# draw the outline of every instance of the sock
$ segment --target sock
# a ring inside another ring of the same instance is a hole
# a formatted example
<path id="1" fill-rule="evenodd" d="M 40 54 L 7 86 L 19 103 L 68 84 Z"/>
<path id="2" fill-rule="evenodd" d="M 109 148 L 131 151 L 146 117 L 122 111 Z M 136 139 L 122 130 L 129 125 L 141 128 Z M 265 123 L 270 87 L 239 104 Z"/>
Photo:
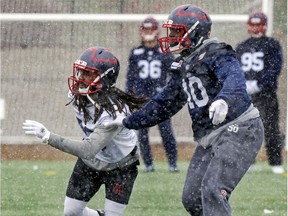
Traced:
<path id="1" fill-rule="evenodd" d="M 123 216 L 124 214 L 124 213 L 126 206 L 125 204 L 121 204 L 110 200 L 108 199 L 106 199 L 105 202 L 105 216 Z"/>

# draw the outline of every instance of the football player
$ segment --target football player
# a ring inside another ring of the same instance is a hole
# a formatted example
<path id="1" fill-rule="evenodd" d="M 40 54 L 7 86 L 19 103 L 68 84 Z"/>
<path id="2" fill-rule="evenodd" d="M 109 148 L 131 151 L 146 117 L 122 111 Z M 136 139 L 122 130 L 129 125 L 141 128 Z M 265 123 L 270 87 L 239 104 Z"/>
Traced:
<path id="1" fill-rule="evenodd" d="M 26 134 L 35 135 L 49 145 L 62 151 L 74 155 L 78 158 L 68 184 L 65 200 L 64 211 L 65 216 L 75 215 L 80 216 L 104 216 L 103 211 L 90 209 L 86 206 L 90 200 L 98 191 L 101 186 L 105 185 L 106 198 L 104 211 L 106 216 L 122 216 L 131 194 L 134 182 L 138 174 L 137 165 L 139 165 L 139 149 L 137 149 L 137 136 L 135 132 L 124 127 L 119 126 L 103 127 L 104 122 L 110 122 L 118 116 L 125 116 L 145 103 L 147 99 L 141 98 L 135 98 L 115 87 L 116 80 L 118 76 L 120 68 L 119 61 L 107 48 L 97 47 L 93 47 L 84 51 L 79 58 L 73 63 L 73 74 L 68 78 L 69 92 L 69 96 L 75 112 L 76 118 L 85 135 L 84 139 L 79 141 L 66 138 L 51 132 L 42 124 L 36 121 L 27 120 L 22 124 Z"/>
<path id="2" fill-rule="evenodd" d="M 283 60 L 282 49 L 279 42 L 274 38 L 266 36 L 267 24 L 267 17 L 262 11 L 254 11 L 249 16 L 247 23 L 247 30 L 250 37 L 237 45 L 236 52 L 242 68 L 245 74 L 247 90 L 248 94 L 251 95 L 253 103 L 259 110 L 262 117 L 265 130 L 265 146 L 269 165 L 272 166 L 272 172 L 276 174 L 280 174 L 284 173 L 282 155 L 282 151 L 284 144 L 284 137 L 281 133 L 279 127 L 279 107 L 277 94 L 278 82 L 278 78 L 280 74 Z"/>
<path id="3" fill-rule="evenodd" d="M 162 91 L 163 87 L 166 85 L 170 70 L 170 66 L 173 61 L 173 57 L 172 54 L 168 55 L 163 54 L 158 44 L 159 30 L 159 22 L 152 17 L 146 17 L 141 24 L 139 30 L 141 41 L 141 45 L 134 48 L 130 51 L 128 68 L 127 73 L 126 91 L 137 95 L 137 96 L 150 98 L 156 94 Z M 178 172 L 177 163 L 177 151 L 176 142 L 171 124 L 171 119 L 166 120 L 166 121 L 159 123 L 158 127 L 162 138 L 164 147 L 168 161 L 169 169 L 172 172 Z M 138 134 L 140 145 L 140 151 L 145 165 L 144 172 L 150 172 L 154 171 L 153 157 L 149 141 L 149 128 L 142 128 L 138 130 Z"/>
<path id="4" fill-rule="evenodd" d="M 164 53 L 178 52 L 180 56 L 171 64 L 172 77 L 161 93 L 153 97 L 144 107 L 125 118 L 120 117 L 109 124 L 122 125 L 131 129 L 136 129 L 153 126 L 171 117 L 176 113 L 187 103 L 192 122 L 193 135 L 197 145 L 189 165 L 182 196 L 182 203 L 189 214 L 195 216 L 230 216 L 232 211 L 228 201 L 231 194 L 255 159 L 261 147 L 264 136 L 264 128 L 258 111 L 253 105 L 246 91 L 245 78 L 234 51 L 230 45 L 219 41 L 215 38 L 210 38 L 210 34 L 212 22 L 208 14 L 200 8 L 189 4 L 177 7 L 171 12 L 167 20 L 162 27 L 167 30 L 167 36 L 159 39 L 161 47 Z"/>

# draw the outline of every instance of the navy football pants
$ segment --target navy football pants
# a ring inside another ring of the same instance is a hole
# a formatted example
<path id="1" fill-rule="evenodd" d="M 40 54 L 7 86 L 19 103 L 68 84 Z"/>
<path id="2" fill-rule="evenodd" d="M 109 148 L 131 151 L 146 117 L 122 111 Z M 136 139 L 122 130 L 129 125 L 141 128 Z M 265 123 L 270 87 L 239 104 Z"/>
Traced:
<path id="1" fill-rule="evenodd" d="M 260 118 L 256 118 L 238 124 L 238 130 L 232 131 L 225 130 L 219 134 L 218 138 L 206 149 L 199 145 L 196 148 L 188 168 L 187 174 L 182 196 L 182 202 L 186 210 L 193 216 L 231 216 L 231 208 L 228 202 L 230 195 L 242 178 L 250 166 L 254 161 L 261 147 L 264 137 L 264 130 L 262 122 Z"/>

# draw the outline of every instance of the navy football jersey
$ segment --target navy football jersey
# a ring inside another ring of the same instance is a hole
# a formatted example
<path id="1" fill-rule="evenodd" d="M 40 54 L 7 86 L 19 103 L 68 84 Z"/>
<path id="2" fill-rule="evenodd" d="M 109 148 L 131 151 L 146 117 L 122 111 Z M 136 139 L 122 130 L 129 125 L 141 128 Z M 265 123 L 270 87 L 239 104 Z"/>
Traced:
<path id="1" fill-rule="evenodd" d="M 134 92 L 138 96 L 152 97 L 157 93 L 162 91 L 163 87 L 166 85 L 169 75 L 170 70 L 170 66 L 173 60 L 173 55 L 166 55 L 161 52 L 159 46 L 152 48 L 147 48 L 142 45 L 131 50 L 129 58 L 129 62 L 127 74 L 126 92 Z"/>
<path id="2" fill-rule="evenodd" d="M 257 83 L 261 90 L 266 93 L 277 90 L 278 82 L 278 77 L 281 71 L 282 63 L 282 49 L 278 41 L 270 37 L 263 37 L 259 38 L 250 38 L 237 45 L 236 50 L 237 57 L 245 74 L 245 78 L 248 80 L 257 80 Z"/>
<path id="3" fill-rule="evenodd" d="M 143 127 L 149 127 L 167 119 L 176 113 L 188 102 L 189 113 L 191 117 L 193 126 L 193 133 L 196 140 L 204 136 L 213 130 L 233 120 L 242 114 L 251 105 L 251 101 L 246 92 L 245 78 L 235 53 L 231 46 L 224 43 L 220 43 L 215 39 L 209 39 L 189 56 L 184 59 L 180 70 L 172 71 L 172 76 L 169 82 L 162 92 L 153 97 L 144 107 L 124 119 L 123 123 L 125 127 L 136 129 Z M 209 108 L 212 102 L 218 99 L 224 99 L 229 106 L 228 113 L 224 122 L 216 126 L 212 124 L 212 120 L 209 117 Z M 173 69 L 173 63 L 171 68 Z"/>

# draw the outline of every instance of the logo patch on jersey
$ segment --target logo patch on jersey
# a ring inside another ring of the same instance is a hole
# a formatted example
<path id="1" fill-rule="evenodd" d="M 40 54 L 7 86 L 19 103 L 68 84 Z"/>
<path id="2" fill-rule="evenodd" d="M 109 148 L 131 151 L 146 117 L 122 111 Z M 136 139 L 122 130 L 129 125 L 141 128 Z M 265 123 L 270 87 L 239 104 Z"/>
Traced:
<path id="1" fill-rule="evenodd" d="M 173 70 L 180 68 L 182 65 L 183 61 L 179 61 L 181 62 L 173 62 L 171 66 L 171 69 L 175 69 Z"/>
<path id="2" fill-rule="evenodd" d="M 134 55 L 139 55 L 143 54 L 145 50 L 142 48 L 138 48 L 140 49 L 135 49 L 133 52 Z"/>
<path id="3" fill-rule="evenodd" d="M 207 52 L 205 52 L 201 54 L 197 57 L 197 61 L 199 61 L 203 59 L 206 53 Z"/>

